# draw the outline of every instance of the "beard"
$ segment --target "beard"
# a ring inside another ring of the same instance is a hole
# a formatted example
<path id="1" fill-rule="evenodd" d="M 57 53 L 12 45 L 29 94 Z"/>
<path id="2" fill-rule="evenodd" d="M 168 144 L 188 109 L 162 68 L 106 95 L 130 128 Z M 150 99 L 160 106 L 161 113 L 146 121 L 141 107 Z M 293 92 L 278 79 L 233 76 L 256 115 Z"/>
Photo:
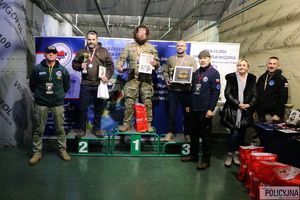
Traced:
<path id="1" fill-rule="evenodd" d="M 177 54 L 180 55 L 184 54 L 186 52 L 184 51 L 177 51 Z"/>
<path id="2" fill-rule="evenodd" d="M 93 49 L 97 46 L 95 44 L 91 43 L 89 44 L 88 45 L 89 50 L 90 49 Z"/>
<path id="3" fill-rule="evenodd" d="M 147 39 L 141 39 L 137 37 L 134 37 L 134 40 L 140 45 L 142 45 L 146 43 L 147 41 Z"/>

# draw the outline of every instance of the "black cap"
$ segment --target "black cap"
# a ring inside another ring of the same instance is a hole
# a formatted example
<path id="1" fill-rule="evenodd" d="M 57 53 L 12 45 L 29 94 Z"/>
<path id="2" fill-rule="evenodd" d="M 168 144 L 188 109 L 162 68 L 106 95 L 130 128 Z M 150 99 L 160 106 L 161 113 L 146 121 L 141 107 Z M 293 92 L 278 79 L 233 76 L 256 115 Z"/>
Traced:
<path id="1" fill-rule="evenodd" d="M 58 52 L 55 46 L 48 46 L 45 50 L 45 51 L 43 52 L 48 53 L 52 52 L 56 54 Z"/>

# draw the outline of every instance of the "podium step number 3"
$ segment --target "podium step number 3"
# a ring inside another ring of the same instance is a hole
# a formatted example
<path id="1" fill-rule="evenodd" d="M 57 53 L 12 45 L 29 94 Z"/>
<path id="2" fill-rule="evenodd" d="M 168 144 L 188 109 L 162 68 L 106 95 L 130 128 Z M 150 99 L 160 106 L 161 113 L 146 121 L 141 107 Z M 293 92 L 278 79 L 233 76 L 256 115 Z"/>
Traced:
<path id="1" fill-rule="evenodd" d="M 186 156 L 190 154 L 190 150 L 191 146 L 189 143 L 184 143 L 182 146 L 181 150 L 181 154 L 185 156 Z"/>
<path id="2" fill-rule="evenodd" d="M 88 153 L 88 141 L 84 140 L 80 140 L 78 143 L 78 153 Z"/>
<path id="3" fill-rule="evenodd" d="M 141 135 L 131 135 L 131 142 L 130 149 L 131 155 L 140 155 L 141 151 Z"/>

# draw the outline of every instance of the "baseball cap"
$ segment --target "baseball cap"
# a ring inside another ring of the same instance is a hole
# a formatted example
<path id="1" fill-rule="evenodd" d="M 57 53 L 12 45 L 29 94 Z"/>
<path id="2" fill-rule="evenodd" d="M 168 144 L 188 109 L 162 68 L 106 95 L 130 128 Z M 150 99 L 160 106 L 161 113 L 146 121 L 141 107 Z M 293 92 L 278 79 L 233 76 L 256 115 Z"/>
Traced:
<path id="1" fill-rule="evenodd" d="M 55 46 L 48 46 L 45 50 L 45 51 L 43 52 L 48 53 L 52 52 L 56 54 L 58 52 Z"/>

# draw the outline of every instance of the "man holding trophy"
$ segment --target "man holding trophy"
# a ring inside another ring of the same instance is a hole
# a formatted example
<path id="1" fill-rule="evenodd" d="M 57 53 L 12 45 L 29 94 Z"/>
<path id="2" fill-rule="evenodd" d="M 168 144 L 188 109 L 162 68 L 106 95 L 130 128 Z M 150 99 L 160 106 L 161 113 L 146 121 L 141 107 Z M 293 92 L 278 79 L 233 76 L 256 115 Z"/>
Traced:
<path id="1" fill-rule="evenodd" d="M 179 40 L 176 45 L 176 49 L 177 53 L 169 58 L 168 59 L 166 64 L 164 67 L 164 76 L 165 80 L 168 90 L 168 132 L 164 139 L 167 141 L 171 141 L 175 136 L 176 116 L 177 108 L 181 105 L 184 115 L 184 133 L 186 141 L 188 142 L 190 141 L 189 134 L 190 130 L 189 119 L 190 113 L 186 112 L 185 108 L 190 106 L 188 104 L 190 95 L 191 87 L 191 83 L 189 80 L 185 80 L 184 77 L 180 77 L 180 72 L 184 72 L 186 68 L 182 68 L 183 66 L 190 67 L 194 73 L 197 68 L 197 64 L 194 58 L 186 54 L 187 47 L 185 41 Z M 173 76 L 176 68 L 177 74 L 177 78 Z M 176 82 L 173 82 L 173 78 L 175 78 L 174 81 Z M 184 70 L 178 71 L 180 69 Z"/>
<path id="2" fill-rule="evenodd" d="M 89 101 L 92 99 L 94 106 L 94 113 L 92 133 L 98 137 L 102 137 L 101 128 L 101 117 L 104 107 L 104 100 L 97 97 L 98 87 L 101 82 L 106 83 L 110 79 L 114 72 L 114 65 L 110 54 L 106 48 L 102 47 L 101 43 L 98 40 L 98 35 L 96 31 L 90 30 L 87 34 L 87 45 L 78 52 L 73 61 L 72 64 L 73 69 L 77 71 L 81 71 L 82 75 L 80 90 L 80 112 L 78 126 L 78 130 L 75 137 L 79 138 L 84 137 L 86 133 L 86 127 L 87 115 L 88 107 L 91 102 Z M 99 71 L 105 71 L 105 75 L 99 76 Z"/>

